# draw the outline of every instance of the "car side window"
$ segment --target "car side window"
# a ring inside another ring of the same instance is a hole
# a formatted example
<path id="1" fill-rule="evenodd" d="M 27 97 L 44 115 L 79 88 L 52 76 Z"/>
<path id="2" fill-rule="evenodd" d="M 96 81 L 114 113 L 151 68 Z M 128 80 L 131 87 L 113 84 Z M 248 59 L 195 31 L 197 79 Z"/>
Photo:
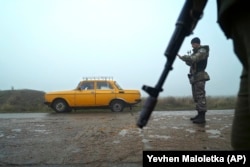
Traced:
<path id="1" fill-rule="evenodd" d="M 80 87 L 81 90 L 89 90 L 94 89 L 94 82 L 83 82 Z"/>
<path id="2" fill-rule="evenodd" d="M 97 82 L 97 89 L 104 90 L 109 90 L 114 88 L 109 84 L 111 83 L 104 81 L 100 81 L 102 82 Z"/>

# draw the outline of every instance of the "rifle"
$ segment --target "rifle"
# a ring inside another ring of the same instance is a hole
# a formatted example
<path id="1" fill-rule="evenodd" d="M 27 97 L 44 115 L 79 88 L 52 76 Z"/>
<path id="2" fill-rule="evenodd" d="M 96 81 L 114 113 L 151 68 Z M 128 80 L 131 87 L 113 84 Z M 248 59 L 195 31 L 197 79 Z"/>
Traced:
<path id="1" fill-rule="evenodd" d="M 168 45 L 164 54 L 166 56 L 167 60 L 163 71 L 155 87 L 151 87 L 149 86 L 143 85 L 142 89 L 148 93 L 149 95 L 144 104 L 138 120 L 136 125 L 140 128 L 143 128 L 147 123 L 153 110 L 154 110 L 155 106 L 157 103 L 157 99 L 160 92 L 163 91 L 162 87 L 169 73 L 173 68 L 172 67 L 173 63 L 182 44 L 186 36 L 188 36 L 191 34 L 199 20 L 202 17 L 204 8 L 205 8 L 207 1 L 208 0 L 186 0 L 186 1 L 177 20 L 176 25 L 176 27 Z"/>

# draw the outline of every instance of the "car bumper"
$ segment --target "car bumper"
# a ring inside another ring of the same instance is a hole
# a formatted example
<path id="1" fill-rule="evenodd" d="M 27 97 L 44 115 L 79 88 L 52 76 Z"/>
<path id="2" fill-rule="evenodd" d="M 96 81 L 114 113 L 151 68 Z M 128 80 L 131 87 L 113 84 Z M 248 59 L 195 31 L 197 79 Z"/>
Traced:
<path id="1" fill-rule="evenodd" d="M 135 100 L 137 105 L 139 103 L 143 100 L 139 99 L 138 99 Z"/>
<path id="2" fill-rule="evenodd" d="M 141 102 L 141 99 L 136 99 L 135 102 L 130 104 L 131 105 L 135 105 Z"/>

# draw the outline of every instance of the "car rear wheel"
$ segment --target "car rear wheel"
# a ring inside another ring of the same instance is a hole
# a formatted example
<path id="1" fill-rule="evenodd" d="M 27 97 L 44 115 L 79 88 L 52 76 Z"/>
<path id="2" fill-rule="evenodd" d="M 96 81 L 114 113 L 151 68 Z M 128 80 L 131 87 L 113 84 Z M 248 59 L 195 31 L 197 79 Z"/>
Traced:
<path id="1" fill-rule="evenodd" d="M 122 112 L 124 108 L 124 102 L 120 100 L 114 100 L 111 104 L 111 110 L 114 112 Z"/>
<path id="2" fill-rule="evenodd" d="M 71 111 L 70 110 L 69 106 L 68 105 L 65 101 L 66 100 L 59 99 L 57 100 L 53 103 L 53 104 L 52 108 L 58 113 L 63 113 Z"/>

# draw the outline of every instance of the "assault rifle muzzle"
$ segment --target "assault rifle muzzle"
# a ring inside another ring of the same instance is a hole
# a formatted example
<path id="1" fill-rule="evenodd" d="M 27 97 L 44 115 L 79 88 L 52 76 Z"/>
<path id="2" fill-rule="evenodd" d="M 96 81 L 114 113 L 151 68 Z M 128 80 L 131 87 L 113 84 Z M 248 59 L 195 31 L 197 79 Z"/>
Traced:
<path id="1" fill-rule="evenodd" d="M 164 54 L 166 56 L 167 60 L 163 71 L 155 87 L 151 87 L 145 85 L 141 88 L 149 94 L 149 96 L 146 100 L 140 113 L 139 118 L 137 122 L 137 126 L 142 129 L 147 123 L 157 103 L 157 99 L 160 92 L 163 91 L 162 87 L 169 72 L 173 69 L 172 67 L 173 63 L 182 44 L 186 36 L 190 35 L 194 29 L 198 21 L 201 17 L 203 13 L 203 11 L 207 2 L 207 0 L 186 0 L 186 1 L 177 20 L 176 27 L 168 45 L 168 46 Z"/>

